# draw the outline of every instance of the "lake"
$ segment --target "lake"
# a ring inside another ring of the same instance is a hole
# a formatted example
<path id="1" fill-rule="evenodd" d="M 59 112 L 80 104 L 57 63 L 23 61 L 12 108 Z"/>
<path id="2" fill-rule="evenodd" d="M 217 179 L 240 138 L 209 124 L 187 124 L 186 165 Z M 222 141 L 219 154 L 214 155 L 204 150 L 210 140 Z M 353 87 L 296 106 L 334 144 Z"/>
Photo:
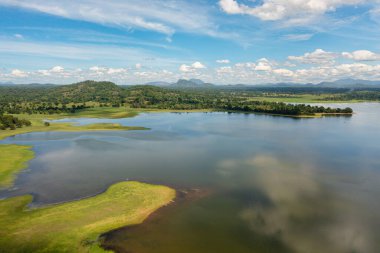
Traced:
<path id="1" fill-rule="evenodd" d="M 80 125 L 103 122 L 118 123 L 129 126 L 143 126 L 151 129 L 140 131 L 87 132 L 40 132 L 23 134 L 7 138 L 0 143 L 7 143 L 32 145 L 36 155 L 27 169 L 18 175 L 14 188 L 0 192 L 0 198 L 33 193 L 35 206 L 68 201 L 98 194 L 115 182 L 130 180 L 167 185 L 178 189 L 179 198 L 176 203 L 162 209 L 141 225 L 115 231 L 104 236 L 104 246 L 122 252 L 153 253 L 199 253 L 298 252 L 375 253 L 380 251 L 380 103 L 360 103 L 331 105 L 339 107 L 351 106 L 356 113 L 351 117 L 295 118 L 252 114 L 226 113 L 153 113 L 141 114 L 134 118 L 114 119 L 64 119 L 57 122 L 73 122 Z"/>

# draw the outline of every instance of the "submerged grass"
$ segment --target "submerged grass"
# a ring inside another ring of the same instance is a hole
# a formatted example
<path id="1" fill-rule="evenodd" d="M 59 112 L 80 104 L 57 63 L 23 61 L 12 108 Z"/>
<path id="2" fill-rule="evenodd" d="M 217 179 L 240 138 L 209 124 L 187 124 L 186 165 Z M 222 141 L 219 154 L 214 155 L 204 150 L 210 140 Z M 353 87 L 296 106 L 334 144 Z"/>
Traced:
<path id="1" fill-rule="evenodd" d="M 70 123 L 51 123 L 51 125 L 49 126 L 35 125 L 28 127 L 19 128 L 15 130 L 0 130 L 0 140 L 10 136 L 14 136 L 14 135 L 32 132 L 36 132 L 59 131 L 72 132 L 87 131 L 113 131 L 120 130 L 118 131 L 127 130 L 147 130 L 148 128 L 141 127 L 127 126 L 123 126 L 119 124 L 109 123 L 102 123 L 92 124 L 80 126 L 75 126 Z"/>
<path id="2" fill-rule="evenodd" d="M 32 196 L 27 195 L 3 200 L 0 201 L 0 252 L 107 252 L 99 246 L 98 238 L 101 234 L 123 226 L 138 224 L 144 221 L 149 215 L 160 207 L 169 203 L 174 199 L 176 193 L 173 189 L 163 186 L 158 186 L 135 182 L 123 182 L 112 185 L 106 192 L 96 196 L 76 201 L 34 209 L 25 208 L 32 200 Z"/>
<path id="3" fill-rule="evenodd" d="M 16 174 L 27 166 L 27 162 L 35 156 L 30 146 L 12 145 L 0 145 L 0 188 L 6 188 L 11 187 L 16 176 Z"/>

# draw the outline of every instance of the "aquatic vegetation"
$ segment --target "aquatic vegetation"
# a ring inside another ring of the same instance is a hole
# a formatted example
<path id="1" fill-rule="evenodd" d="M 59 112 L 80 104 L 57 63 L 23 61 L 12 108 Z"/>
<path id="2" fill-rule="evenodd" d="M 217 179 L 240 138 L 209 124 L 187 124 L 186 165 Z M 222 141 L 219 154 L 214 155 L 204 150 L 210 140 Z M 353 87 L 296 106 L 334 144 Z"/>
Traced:
<path id="1" fill-rule="evenodd" d="M 34 157 L 34 153 L 29 146 L 13 145 L 0 145 L 0 188 L 10 187 L 13 183 L 16 174 L 27 166 L 27 162 Z"/>
<path id="2" fill-rule="evenodd" d="M 175 191 L 169 187 L 153 185 L 131 181 L 114 184 L 105 192 L 96 196 L 76 201 L 38 208 L 27 208 L 33 197 L 29 195 L 0 200 L 0 252 L 6 248 L 6 252 L 107 252 L 99 247 L 99 236 L 103 233 L 124 226 L 141 223 L 153 212 L 162 206 L 171 202 L 175 196 Z"/>

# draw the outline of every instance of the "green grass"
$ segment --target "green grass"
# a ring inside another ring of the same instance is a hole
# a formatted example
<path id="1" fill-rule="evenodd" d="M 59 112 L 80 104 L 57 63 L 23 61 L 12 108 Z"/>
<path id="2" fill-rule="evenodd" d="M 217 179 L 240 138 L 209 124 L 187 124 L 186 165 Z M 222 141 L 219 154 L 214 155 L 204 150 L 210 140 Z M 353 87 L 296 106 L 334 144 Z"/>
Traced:
<path id="1" fill-rule="evenodd" d="M 158 186 L 135 182 L 122 182 L 111 186 L 106 192 L 96 196 L 76 201 L 34 209 L 30 209 L 26 207 L 32 200 L 32 196 L 29 195 L 0 200 L 0 252 L 106 252 L 99 245 L 98 239 L 101 234 L 120 227 L 141 223 L 154 211 L 172 201 L 175 196 L 174 190 L 164 186 Z"/>
<path id="2" fill-rule="evenodd" d="M 137 115 L 138 113 L 137 111 L 129 109 L 130 108 L 120 107 L 96 107 L 94 108 L 88 108 L 72 114 L 61 114 L 60 117 L 82 117 L 103 118 L 120 118 L 133 117 Z"/>
<path id="3" fill-rule="evenodd" d="M 0 188 L 6 188 L 11 187 L 13 183 L 17 173 L 23 169 L 27 167 L 27 162 L 34 157 L 34 153 L 29 146 L 11 145 L 0 145 Z"/>

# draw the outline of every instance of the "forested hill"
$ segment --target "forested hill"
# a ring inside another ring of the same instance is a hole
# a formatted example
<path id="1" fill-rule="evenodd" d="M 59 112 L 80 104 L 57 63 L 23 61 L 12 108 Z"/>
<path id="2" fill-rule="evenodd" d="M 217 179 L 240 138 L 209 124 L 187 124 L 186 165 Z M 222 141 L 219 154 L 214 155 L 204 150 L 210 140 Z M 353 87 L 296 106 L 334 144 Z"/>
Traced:
<path id="1" fill-rule="evenodd" d="M 68 101 L 73 102 L 86 102 L 90 101 L 99 102 L 122 102 L 124 98 L 124 89 L 117 85 L 111 82 L 84 81 L 79 83 L 69 85 L 61 86 L 57 87 L 57 95 L 62 97 Z"/>
<path id="2" fill-rule="evenodd" d="M 123 106 L 137 108 L 164 109 L 186 110 L 199 109 L 210 109 L 222 111 L 233 111 L 256 112 L 289 115 L 313 115 L 321 113 L 353 113 L 350 108 L 335 109 L 331 108 L 325 108 L 321 106 L 295 105 L 283 103 L 262 101 L 266 98 L 271 99 L 275 97 L 288 96 L 288 94 L 281 95 L 265 92 L 258 90 L 241 90 L 212 88 L 210 89 L 187 89 L 165 88 L 144 85 L 136 86 L 119 86 L 111 82 L 84 81 L 79 83 L 69 85 L 40 87 L 16 86 L 0 87 L 0 114 L 37 113 L 73 113 L 91 107 L 102 107 L 107 106 L 118 107 Z"/>
<path id="3" fill-rule="evenodd" d="M 27 85 L 21 86 L 8 86 L 0 87 L 0 102 L 44 102 L 65 104 L 70 103 L 96 102 L 103 103 L 123 103 L 125 96 L 125 90 L 121 87 L 111 82 L 86 81 L 68 85 L 59 85 L 43 87 L 43 86 L 38 87 L 32 86 L 28 87 Z"/>

